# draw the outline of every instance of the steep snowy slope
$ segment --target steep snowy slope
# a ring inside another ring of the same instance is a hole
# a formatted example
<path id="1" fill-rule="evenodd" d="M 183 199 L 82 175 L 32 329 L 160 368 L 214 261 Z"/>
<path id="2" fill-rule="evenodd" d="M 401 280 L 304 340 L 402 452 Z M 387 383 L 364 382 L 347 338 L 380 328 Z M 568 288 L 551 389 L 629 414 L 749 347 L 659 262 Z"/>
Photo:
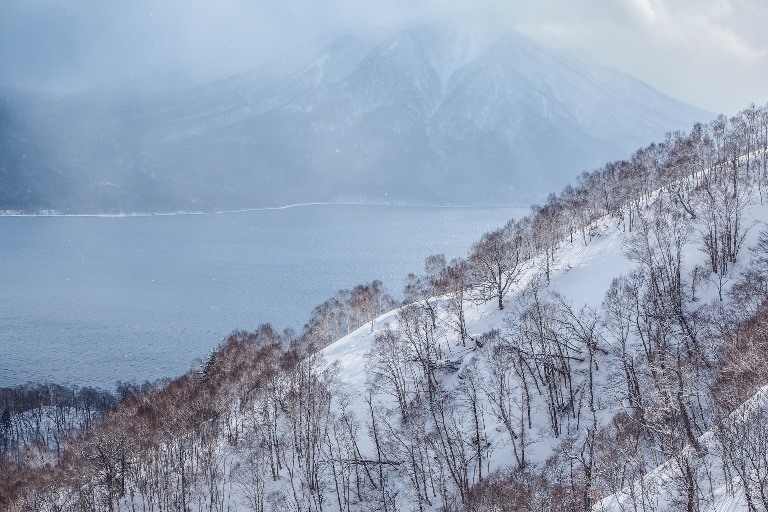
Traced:
<path id="1" fill-rule="evenodd" d="M 751 510 L 745 494 L 737 490 L 742 483 L 742 477 L 737 474 L 734 478 L 736 485 L 729 481 L 725 472 L 733 471 L 728 465 L 728 458 L 714 432 L 710 431 L 701 436 L 700 442 L 705 448 L 707 453 L 699 460 L 697 484 L 703 496 L 712 496 L 711 501 L 701 510 L 708 512 L 731 512 L 745 510 Z M 679 482 L 681 475 L 681 468 L 677 461 L 671 460 L 655 469 L 643 477 L 642 481 L 632 482 L 632 488 L 605 498 L 593 507 L 594 511 L 602 512 L 632 510 L 634 507 L 632 497 L 640 494 L 642 489 L 648 497 L 645 506 L 650 510 L 674 510 L 681 500 L 680 495 Z M 764 440 L 757 437 L 757 430 L 764 431 L 766 418 L 768 413 L 768 384 L 759 389 L 757 393 L 731 413 L 728 427 L 734 434 L 755 435 L 754 443 L 763 447 Z M 764 467 L 755 467 L 755 471 L 764 471 Z"/>
<path id="2" fill-rule="evenodd" d="M 628 256 L 628 247 L 637 233 L 628 232 L 615 218 L 607 217 L 592 225 L 589 235 L 572 241 L 563 241 L 554 253 L 549 284 L 544 280 L 542 256 L 529 262 L 505 298 L 506 308 L 500 312 L 493 301 L 466 307 L 467 332 L 476 340 L 461 344 L 448 315 L 438 315 L 434 338 L 440 387 L 449 396 L 467 397 L 466 382 L 493 381 L 493 364 L 503 364 L 494 348 L 498 341 L 481 334 L 495 331 L 509 342 L 525 326 L 514 319 L 532 304 L 531 289 L 536 290 L 544 309 L 560 303 L 565 311 L 578 312 L 562 322 L 593 322 L 591 329 L 605 329 L 606 318 L 590 316 L 590 311 L 599 312 L 614 279 L 630 273 L 638 264 Z M 538 390 L 527 420 L 531 425 L 515 432 L 528 438 L 518 447 L 501 419 L 489 413 L 483 419 L 480 437 L 487 443 L 483 470 L 487 475 L 495 470 L 508 470 L 520 463 L 520 450 L 524 448 L 526 465 L 542 468 L 552 458 L 573 448 L 576 461 L 579 453 L 573 446 L 583 442 L 584 429 L 590 413 L 583 411 L 569 419 L 565 410 L 559 411 L 562 428 L 559 434 L 552 431 L 550 412 L 542 390 Z M 397 405 L 390 391 L 382 391 L 381 366 L 371 362 L 380 356 L 382 333 L 406 331 L 410 328 L 402 323 L 410 321 L 400 309 L 382 316 L 325 349 L 323 355 L 329 365 L 337 365 L 339 378 L 349 396 L 347 407 L 359 417 L 370 415 L 368 400 L 372 400 L 383 417 L 396 417 Z M 604 330 L 598 338 L 600 356 L 596 371 L 590 378 L 584 347 L 575 351 L 576 399 L 581 404 L 589 400 L 587 381 L 592 380 L 597 429 L 607 428 L 615 416 L 633 410 L 621 381 L 620 341 Z M 701 500 L 714 512 L 745 509 L 744 498 L 724 477 L 722 453 L 712 433 L 701 436 L 701 443 L 708 452 L 700 467 L 713 469 L 714 473 L 701 470 Z M 677 510 L 680 500 L 679 477 L 679 468 L 674 461 L 664 464 L 644 478 L 644 484 L 635 484 L 635 497 L 642 491 L 650 495 L 645 499 L 646 510 Z M 694 222 L 688 222 L 677 234 L 686 240 L 682 248 L 683 274 L 708 265 Z M 754 195 L 742 221 L 749 227 L 743 247 L 753 247 L 760 231 L 766 228 L 768 205 L 761 205 Z M 731 415 L 739 420 L 733 428 L 738 429 L 750 422 L 760 424 L 765 418 L 767 391 L 763 389 Z M 697 284 L 697 302 L 702 309 L 719 303 L 718 282 L 712 278 Z M 595 511 L 635 510 L 628 494 L 607 497 L 593 506 Z M 456 436 L 467 435 L 475 429 L 468 410 L 462 408 L 464 416 L 455 427 Z M 746 249 L 727 280 L 733 281 L 749 260 L 749 253 Z M 401 482 L 394 484 L 399 495 L 408 497 L 400 506 L 418 498 Z M 518 423 L 524 419 L 522 402 L 516 401 L 509 410 Z M 448 310 L 449 297 L 434 300 L 430 306 L 437 311 Z M 375 444 L 369 440 L 359 446 L 367 450 L 361 456 L 375 459 Z M 495 407 L 490 401 L 491 392 L 484 388 L 487 411 Z M 639 356 L 642 351 L 640 340 L 635 339 L 632 350 Z M 520 382 L 513 379 L 506 383 L 521 394 Z M 644 207 L 649 213 L 659 198 Z M 480 478 L 476 467 L 473 482 Z M 715 501 L 707 502 L 707 495 L 713 496 Z"/>
<path id="3" fill-rule="evenodd" d="M 565 244 L 557 252 L 555 259 L 557 263 L 552 272 L 551 282 L 546 288 L 578 301 L 579 305 L 598 307 L 613 279 L 632 268 L 632 263 L 624 254 L 623 246 L 627 233 L 609 219 L 604 219 L 598 231 L 587 244 L 580 240 Z M 375 336 L 387 326 L 396 326 L 399 310 L 394 310 L 376 319 L 373 323 L 362 327 L 323 350 L 322 354 L 330 364 L 338 362 L 342 380 L 353 388 L 362 389 L 365 382 L 365 363 L 370 353 Z M 466 313 L 468 331 L 477 336 L 494 329 L 503 329 L 507 311 L 500 311 L 492 301 L 484 304 L 469 305 Z M 507 304 L 514 304 L 520 291 L 534 280 L 541 277 L 540 261 L 534 260 L 526 265 L 526 270 L 521 274 L 514 287 L 505 297 Z M 458 348 L 448 341 L 445 345 L 446 352 L 465 352 L 464 348 Z"/>

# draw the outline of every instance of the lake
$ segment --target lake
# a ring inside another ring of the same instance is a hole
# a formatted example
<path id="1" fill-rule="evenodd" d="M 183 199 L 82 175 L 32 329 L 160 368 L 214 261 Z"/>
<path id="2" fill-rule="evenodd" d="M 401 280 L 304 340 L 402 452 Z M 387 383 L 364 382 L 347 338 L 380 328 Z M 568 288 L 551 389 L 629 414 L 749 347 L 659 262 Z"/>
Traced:
<path id="1" fill-rule="evenodd" d="M 195 359 L 204 357 L 234 329 L 252 329 L 267 321 L 279 328 L 290 327 L 300 330 L 314 307 L 341 289 L 380 278 L 389 292 L 400 297 L 406 273 L 422 271 L 425 256 L 442 252 L 448 257 L 463 256 L 481 234 L 529 211 L 521 208 L 433 208 L 345 205 L 310 205 L 279 209 L 216 214 L 115 217 L 42 216 L 34 217 L 0 217 L 0 387 L 42 381 L 113 388 L 117 380 L 147 380 L 178 375 L 191 368 Z"/>

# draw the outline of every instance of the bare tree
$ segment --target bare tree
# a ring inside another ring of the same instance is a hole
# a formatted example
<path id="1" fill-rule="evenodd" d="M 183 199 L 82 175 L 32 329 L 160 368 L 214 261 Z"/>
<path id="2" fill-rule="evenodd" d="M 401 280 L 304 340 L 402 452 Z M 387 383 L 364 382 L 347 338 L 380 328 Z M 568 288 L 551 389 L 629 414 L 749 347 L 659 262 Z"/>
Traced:
<path id="1" fill-rule="evenodd" d="M 503 228 L 484 234 L 478 242 L 472 248 L 469 259 L 474 279 L 475 290 L 480 300 L 485 301 L 497 299 L 499 311 L 504 309 L 503 297 L 512 285 L 516 283 L 520 277 L 524 268 L 524 260 L 521 253 L 522 237 L 518 231 L 515 223 L 511 221 Z"/>

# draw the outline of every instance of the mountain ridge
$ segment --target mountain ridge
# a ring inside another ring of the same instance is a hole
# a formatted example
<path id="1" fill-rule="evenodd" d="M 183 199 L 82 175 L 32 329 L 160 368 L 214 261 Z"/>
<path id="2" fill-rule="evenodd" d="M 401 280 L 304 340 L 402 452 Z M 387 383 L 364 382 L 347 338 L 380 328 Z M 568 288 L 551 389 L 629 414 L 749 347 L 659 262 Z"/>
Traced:
<path id="1" fill-rule="evenodd" d="M 60 194 L 42 180 L 33 187 L 25 208 L 85 213 L 233 209 L 317 201 L 399 202 L 413 204 L 453 204 L 524 203 L 540 200 L 548 191 L 572 180 L 579 169 L 591 168 L 675 130 L 710 117 L 708 113 L 673 100 L 627 76 L 572 59 L 561 52 L 545 49 L 517 34 L 488 38 L 465 36 L 441 25 L 414 25 L 385 36 L 339 35 L 306 45 L 283 60 L 210 84 L 143 96 L 127 96 L 94 92 L 56 99 L 7 93 L 4 107 L 12 114 L 0 129 L 20 135 L 8 135 L 10 160 L 25 153 L 24 139 L 36 142 L 43 149 L 15 172 L 22 175 L 30 168 L 65 179 L 67 194 Z M 3 183 L 10 196 L 24 197 L 20 179 Z M 0 209 L 18 209 L 18 202 L 0 204 Z"/>

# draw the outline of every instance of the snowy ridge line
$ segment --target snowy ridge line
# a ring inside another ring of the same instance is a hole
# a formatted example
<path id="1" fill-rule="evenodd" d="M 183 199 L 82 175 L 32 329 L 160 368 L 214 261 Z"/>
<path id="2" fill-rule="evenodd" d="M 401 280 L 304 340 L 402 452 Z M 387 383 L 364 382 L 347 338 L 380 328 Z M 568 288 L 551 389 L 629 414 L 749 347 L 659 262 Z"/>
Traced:
<path id="1" fill-rule="evenodd" d="M 303 207 L 324 206 L 341 206 L 350 207 L 361 206 L 395 208 L 444 209 L 474 209 L 497 208 L 525 208 L 530 205 L 504 204 L 478 205 L 424 205 L 381 203 L 329 202 L 309 202 L 307 203 L 299 203 L 277 206 L 239 209 L 231 210 L 203 211 L 144 212 L 118 213 L 113 214 L 103 213 L 85 213 L 79 214 L 63 213 L 53 210 L 43 210 L 37 213 L 28 213 L 18 210 L 0 210 L 0 217 L 85 217 L 108 218 L 144 217 L 208 215 L 231 214 L 265 211 L 284 210 Z"/>
<path id="2" fill-rule="evenodd" d="M 633 497 L 633 489 L 639 494 L 645 489 L 653 488 L 658 492 L 664 492 L 665 486 L 675 478 L 679 468 L 674 467 L 674 459 L 670 459 L 643 476 L 640 480 L 635 481 L 618 493 L 603 498 L 591 508 L 595 512 L 606 512 L 625 509 L 625 501 Z M 748 399 L 727 416 L 734 421 L 728 428 L 735 429 L 741 428 L 759 408 L 768 406 L 768 384 L 760 388 Z M 706 450 L 704 457 L 722 457 L 717 451 L 715 431 L 711 429 L 698 437 L 698 441 Z M 720 505 L 728 505 L 728 501 L 734 501 L 739 499 L 736 493 L 729 493 L 727 503 L 722 503 L 722 497 L 719 499 L 720 503 L 713 510 L 718 511 L 731 509 L 723 509 Z M 693 448 L 689 444 L 681 450 L 680 454 L 684 456 L 694 455 Z M 713 491 L 720 490 L 713 485 Z M 717 483 L 725 486 L 725 481 Z"/>
<path id="3" fill-rule="evenodd" d="M 588 265 L 596 258 L 616 250 L 622 243 L 626 232 L 616 222 L 616 217 L 622 215 L 630 205 L 626 203 L 612 211 L 598 208 L 594 217 L 575 230 L 587 229 L 593 226 L 598 229 L 598 234 L 581 242 L 576 240 L 571 243 L 566 235 L 555 245 L 558 256 L 553 258 L 551 279 L 555 291 L 561 292 L 562 282 L 558 283 L 574 266 Z M 342 380 L 353 388 L 364 389 L 366 375 L 365 362 L 375 333 L 388 326 L 397 329 L 398 313 L 405 305 L 384 314 L 343 337 L 322 350 L 326 367 L 338 363 Z M 641 196 L 640 205 L 646 208 L 666 192 L 681 184 L 689 184 L 707 174 L 723 170 L 722 162 L 703 169 L 699 169 L 678 179 L 657 187 Z M 541 260 L 545 255 L 541 253 L 532 254 L 525 262 L 525 267 L 515 284 L 504 295 L 506 300 L 511 300 L 522 291 L 531 280 L 543 275 Z M 467 326 L 475 336 L 488 327 L 498 326 L 493 317 L 498 318 L 498 312 L 492 307 L 475 305 L 467 308 Z M 642 482 L 647 482 L 646 486 L 662 489 L 675 478 L 673 471 L 674 459 L 670 459 L 627 487 L 643 487 Z M 604 498 L 593 505 L 593 511 L 623 510 L 623 501 L 631 495 L 628 490 Z M 755 396 L 741 405 L 732 415 L 741 414 L 744 422 L 768 395 L 768 385 L 758 391 Z M 555 439 L 533 438 L 531 446 L 540 453 L 552 451 Z M 699 437 L 703 446 L 713 446 L 716 441 L 712 432 L 706 432 Z M 490 467 L 501 468 L 505 464 L 502 456 L 490 456 L 489 461 Z M 466 353 L 452 353 L 453 358 L 466 363 L 472 356 Z M 448 295 L 439 295 L 428 299 L 437 303 L 445 301 Z M 682 453 L 691 453 L 691 446 L 683 448 Z M 438 314 L 437 323 L 444 323 L 444 318 Z M 500 453 L 505 449 L 499 444 L 495 449 Z M 748 155 L 741 155 L 738 160 L 743 161 Z"/>
<path id="4" fill-rule="evenodd" d="M 678 185 L 695 183 L 709 175 L 722 169 L 722 167 L 729 164 L 726 160 L 721 162 L 715 162 L 709 167 L 699 169 L 674 181 L 661 185 L 645 194 L 641 194 L 639 205 L 647 207 L 659 198 L 661 194 L 669 191 L 673 186 Z M 741 164 L 748 159 L 750 160 L 768 152 L 768 148 L 758 148 L 746 154 L 738 155 L 737 162 Z M 632 207 L 630 203 L 625 203 L 615 209 L 615 211 L 624 213 L 627 209 Z M 611 212 L 605 212 L 605 208 L 601 208 L 604 214 L 600 219 L 612 216 Z"/>
<path id="5" fill-rule="evenodd" d="M 555 246 L 561 257 L 554 260 L 552 269 L 553 277 L 556 272 L 564 273 L 570 271 L 573 263 L 584 257 L 590 245 L 594 244 L 598 239 L 589 238 L 582 243 L 571 242 L 565 235 Z M 643 195 L 640 205 L 646 208 L 659 198 L 661 194 L 668 191 L 676 184 L 689 183 L 710 173 L 718 171 L 718 166 L 726 164 L 723 162 L 714 164 L 707 168 L 697 170 L 677 180 L 658 187 Z M 505 299 L 518 293 L 528 285 L 531 280 L 542 275 L 541 260 L 546 254 L 536 253 L 521 263 L 524 267 L 518 280 L 504 295 Z M 600 214 L 582 226 L 577 226 L 576 231 L 602 225 L 607 231 L 600 234 L 612 236 L 622 232 L 621 228 L 612 227 L 617 212 L 623 214 L 631 205 L 625 202 L 613 212 L 600 208 Z M 375 332 L 375 326 L 386 326 L 384 320 L 395 317 L 403 308 L 413 305 L 418 305 L 418 300 L 410 303 L 406 303 L 360 326 L 332 343 L 320 352 L 324 353 L 331 346 L 360 334 L 366 329 Z M 282 207 L 264 208 L 265 209 L 283 209 L 298 206 L 323 205 L 358 205 L 355 203 L 307 203 Z M 759 147 L 748 154 L 740 155 L 737 160 L 742 163 L 747 157 L 752 158 L 768 150 Z M 428 298 L 439 304 L 449 299 L 451 294 L 448 293 Z M 570 252 L 578 253 L 578 257 L 563 258 L 565 250 L 570 247 Z M 524 206 L 492 206 L 500 208 L 524 208 Z M 768 393 L 767 385 L 757 393 Z M 381 204 L 365 204 L 369 206 L 388 206 Z M 435 208 L 453 208 L 448 206 L 436 206 Z M 471 205 L 456 208 L 473 208 Z M 433 208 L 428 206 L 422 208 Z"/>
<path id="6" fill-rule="evenodd" d="M 768 404 L 768 385 L 764 385 L 756 391 L 754 395 L 729 414 L 729 418 L 735 420 L 733 427 L 739 427 L 749 420 L 750 416 L 756 412 L 759 407 Z"/>

